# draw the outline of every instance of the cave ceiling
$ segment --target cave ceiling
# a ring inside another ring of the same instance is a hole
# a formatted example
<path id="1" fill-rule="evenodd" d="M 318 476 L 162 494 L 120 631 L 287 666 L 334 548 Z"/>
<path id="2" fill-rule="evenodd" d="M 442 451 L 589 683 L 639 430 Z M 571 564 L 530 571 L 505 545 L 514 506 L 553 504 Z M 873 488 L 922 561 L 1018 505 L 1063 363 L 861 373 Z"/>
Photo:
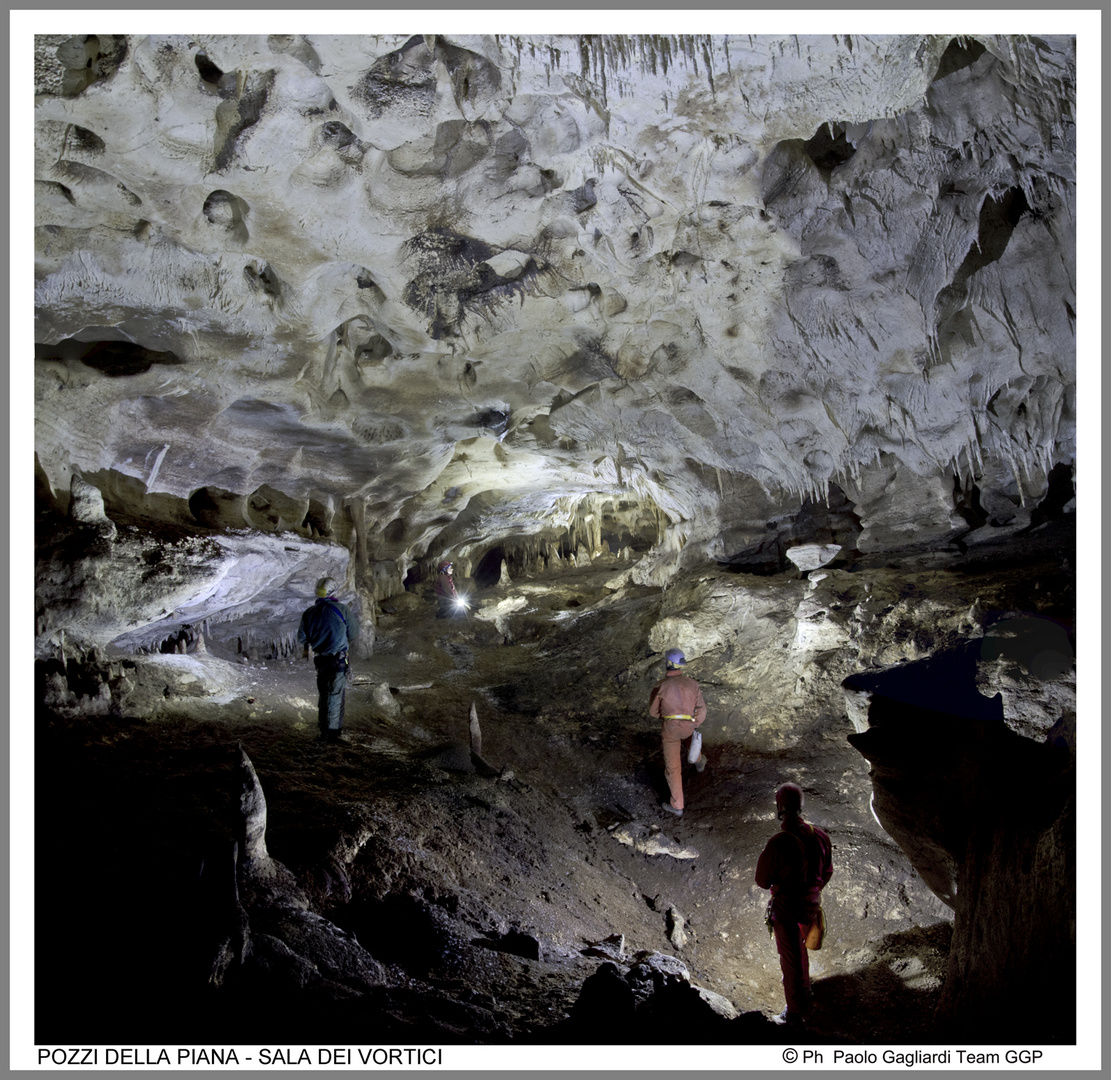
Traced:
<path id="1" fill-rule="evenodd" d="M 497 543 L 565 533 L 589 508 L 647 539 L 640 577 L 659 584 L 683 562 L 736 557 L 806 506 L 837 502 L 857 523 L 854 542 L 861 553 L 1022 528 L 1049 491 L 1051 472 L 1075 465 L 1075 37 L 923 35 L 724 36 L 55 34 L 35 36 L 35 448 L 41 488 L 64 502 L 75 483 L 94 485 L 115 520 L 173 521 L 194 528 L 290 533 L 349 545 L 394 590 L 413 564 L 449 553 L 476 561 Z"/>

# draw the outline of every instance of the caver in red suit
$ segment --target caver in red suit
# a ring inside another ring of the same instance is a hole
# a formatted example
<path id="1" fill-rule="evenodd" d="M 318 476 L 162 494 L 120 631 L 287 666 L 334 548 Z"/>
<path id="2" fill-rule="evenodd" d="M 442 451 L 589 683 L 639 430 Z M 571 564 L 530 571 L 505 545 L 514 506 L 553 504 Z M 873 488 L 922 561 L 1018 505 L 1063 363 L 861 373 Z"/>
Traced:
<path id="1" fill-rule="evenodd" d="M 666 655 L 667 669 L 663 680 L 654 686 L 650 696 L 649 714 L 662 720 L 661 732 L 665 775 L 670 790 L 670 800 L 662 803 L 661 807 L 680 817 L 685 807 L 682 782 L 681 745 L 705 721 L 707 711 L 702 692 L 696 680 L 681 673 L 686 658 L 680 650 L 672 649 Z M 697 767 L 700 772 L 705 763 L 705 757 L 700 757 Z"/>
<path id="2" fill-rule="evenodd" d="M 453 568 L 451 562 L 442 562 L 438 568 L 438 572 L 434 588 L 434 592 L 437 603 L 437 618 L 452 618 L 462 613 L 462 609 L 457 604 L 458 596 L 452 574 Z"/>
<path id="3" fill-rule="evenodd" d="M 800 1023 L 805 1020 L 810 987 L 808 952 L 804 943 L 808 931 L 817 918 L 821 891 L 832 876 L 831 841 L 825 831 L 804 821 L 800 813 L 803 801 L 802 790 L 796 784 L 784 784 L 776 793 L 777 811 L 782 823 L 781 830 L 768 841 L 758 860 L 755 876 L 756 885 L 772 892 L 771 919 L 782 972 L 786 1009 L 776 1018 L 779 1022 Z"/>

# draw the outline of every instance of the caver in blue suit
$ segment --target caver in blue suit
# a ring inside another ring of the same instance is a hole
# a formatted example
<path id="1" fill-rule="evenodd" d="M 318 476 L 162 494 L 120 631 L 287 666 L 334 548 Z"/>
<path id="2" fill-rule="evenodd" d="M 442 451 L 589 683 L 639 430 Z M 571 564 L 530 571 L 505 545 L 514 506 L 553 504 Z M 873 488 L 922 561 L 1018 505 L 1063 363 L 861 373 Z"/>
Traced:
<path id="1" fill-rule="evenodd" d="M 296 637 L 304 649 L 304 656 L 312 647 L 317 674 L 319 723 L 322 739 L 337 740 L 341 737 L 344 715 L 346 682 L 349 668 L 348 647 L 358 640 L 360 631 L 357 619 L 348 606 L 335 599 L 336 583 L 332 578 L 322 578 L 317 585 L 317 601 L 303 613 Z"/>

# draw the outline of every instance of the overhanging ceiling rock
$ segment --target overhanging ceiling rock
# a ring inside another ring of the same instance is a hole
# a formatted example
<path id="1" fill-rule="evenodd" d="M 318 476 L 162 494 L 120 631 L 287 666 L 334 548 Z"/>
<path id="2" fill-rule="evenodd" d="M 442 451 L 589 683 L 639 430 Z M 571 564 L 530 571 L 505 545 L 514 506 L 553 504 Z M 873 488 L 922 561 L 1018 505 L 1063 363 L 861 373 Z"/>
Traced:
<path id="1" fill-rule="evenodd" d="M 361 563 L 393 563 L 395 587 L 413 562 L 460 543 L 474 547 L 570 525 L 584 499 L 648 530 L 658 562 L 730 557 L 765 538 L 770 520 L 827 498 L 852 506 L 858 551 L 873 551 L 1028 525 L 1056 464 L 1071 469 L 1075 455 L 1075 44 L 1073 38 L 908 36 L 730 37 L 61 36 L 36 38 L 36 451 L 46 483 L 64 493 L 74 473 L 102 489 L 111 516 L 358 540 Z"/>

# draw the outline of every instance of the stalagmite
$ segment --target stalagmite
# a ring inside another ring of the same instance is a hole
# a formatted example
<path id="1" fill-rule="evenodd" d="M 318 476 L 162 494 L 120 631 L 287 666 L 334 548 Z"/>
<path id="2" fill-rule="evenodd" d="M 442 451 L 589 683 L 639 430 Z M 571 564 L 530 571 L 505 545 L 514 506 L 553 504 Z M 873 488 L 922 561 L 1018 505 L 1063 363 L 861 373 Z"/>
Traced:
<path id="1" fill-rule="evenodd" d="M 238 746 L 239 757 L 237 770 L 238 786 L 238 812 L 236 820 L 237 838 L 241 845 L 242 859 L 245 864 L 269 859 L 265 838 L 267 822 L 267 809 L 265 797 L 255 769 L 241 742 Z"/>
<path id="2" fill-rule="evenodd" d="M 206 910 L 199 913 L 202 919 L 206 914 L 211 926 L 212 957 L 207 976 L 207 983 L 214 988 L 222 987 L 233 965 L 241 965 L 250 953 L 250 935 L 249 918 L 239 896 L 237 867 L 240 845 L 232 843 L 230 853 L 224 850 L 215 861 L 215 866 L 207 864 L 202 866 L 201 876 L 202 886 L 206 892 Z"/>
<path id="3" fill-rule="evenodd" d="M 470 707 L 469 722 L 469 726 L 471 746 L 472 753 L 478 757 L 482 757 L 482 738 L 479 720 L 475 703 L 473 701 Z"/>
<path id="4" fill-rule="evenodd" d="M 674 906 L 669 906 L 666 915 L 666 921 L 668 937 L 674 947 L 678 950 L 682 950 L 687 943 L 688 938 L 685 919 Z"/>

